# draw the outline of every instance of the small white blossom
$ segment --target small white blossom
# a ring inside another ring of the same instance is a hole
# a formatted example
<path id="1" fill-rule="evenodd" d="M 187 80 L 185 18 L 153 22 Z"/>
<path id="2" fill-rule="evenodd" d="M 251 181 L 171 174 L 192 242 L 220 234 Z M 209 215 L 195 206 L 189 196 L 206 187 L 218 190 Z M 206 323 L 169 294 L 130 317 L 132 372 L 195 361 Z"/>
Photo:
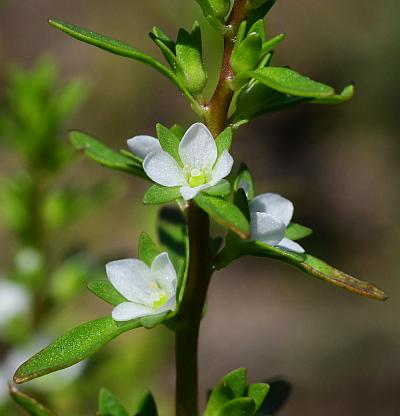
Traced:
<path id="1" fill-rule="evenodd" d="M 177 161 L 168 153 L 162 149 L 158 140 L 150 136 L 137 136 L 128 140 L 128 146 L 133 153 L 144 158 L 143 165 L 144 170 L 149 178 L 160 185 L 168 187 L 180 187 L 180 193 L 185 200 L 189 200 L 193 198 L 201 191 L 215 185 L 229 174 L 233 165 L 233 158 L 226 149 L 218 156 L 217 146 L 212 135 L 206 126 L 201 123 L 195 123 L 187 130 L 179 144 L 179 154 L 182 164 Z"/>
<path id="2" fill-rule="evenodd" d="M 26 289 L 21 285 L 6 279 L 0 278 L 0 328 L 2 328 L 8 324 L 11 320 L 15 318 L 25 314 L 29 311 L 30 307 L 30 296 Z"/>
<path id="3" fill-rule="evenodd" d="M 254 198 L 250 203 L 251 227 L 251 238 L 255 241 L 260 241 L 270 245 L 280 247 L 298 253 L 304 253 L 304 249 L 297 243 L 285 237 L 285 231 L 291 220 L 294 212 L 294 207 L 292 202 L 277 194 L 271 193 L 265 193 Z"/>
<path id="4" fill-rule="evenodd" d="M 127 301 L 120 304 L 115 307 L 112 312 L 113 319 L 117 321 L 126 321 L 137 318 L 152 315 L 171 310 L 176 309 L 176 295 L 177 277 L 176 272 L 169 258 L 168 253 L 164 252 L 154 258 L 150 268 L 143 261 L 136 259 L 126 259 L 109 262 L 106 266 L 106 272 L 111 283 L 119 293 L 125 297 Z"/>

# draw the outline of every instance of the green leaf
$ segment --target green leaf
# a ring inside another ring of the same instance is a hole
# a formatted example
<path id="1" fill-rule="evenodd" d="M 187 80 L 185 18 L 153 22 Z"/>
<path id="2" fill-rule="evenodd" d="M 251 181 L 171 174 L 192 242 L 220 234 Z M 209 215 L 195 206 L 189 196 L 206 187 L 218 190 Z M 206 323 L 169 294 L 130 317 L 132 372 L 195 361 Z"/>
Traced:
<path id="1" fill-rule="evenodd" d="M 249 34 L 253 33 L 257 33 L 260 37 L 263 43 L 266 37 L 264 21 L 264 19 L 259 19 L 252 25 L 248 31 Z"/>
<path id="2" fill-rule="evenodd" d="M 218 410 L 224 405 L 235 398 L 235 396 L 228 384 L 222 379 L 215 387 L 212 391 L 207 403 L 207 406 L 205 411 L 204 416 L 213 416 L 217 414 Z"/>
<path id="3" fill-rule="evenodd" d="M 227 179 L 223 179 L 215 185 L 211 187 L 204 190 L 203 192 L 209 195 L 216 196 L 226 196 L 230 194 L 230 183 Z"/>
<path id="4" fill-rule="evenodd" d="M 294 241 L 305 238 L 313 233 L 312 229 L 301 225 L 296 223 L 290 223 L 288 227 L 286 228 L 285 237 L 286 237 Z"/>
<path id="5" fill-rule="evenodd" d="M 119 401 L 111 392 L 104 388 L 101 388 L 99 395 L 99 409 L 98 416 L 129 416 L 129 414 Z"/>
<path id="6" fill-rule="evenodd" d="M 155 257 L 161 253 L 161 252 L 157 246 L 146 232 L 142 232 L 139 239 L 138 257 L 150 267 Z"/>
<path id="7" fill-rule="evenodd" d="M 355 85 L 351 84 L 344 88 L 340 94 L 331 96 L 326 98 L 321 98 L 315 99 L 310 103 L 315 104 L 329 104 L 331 105 L 340 104 L 348 101 L 351 100 L 354 94 L 354 86 Z"/>
<path id="8" fill-rule="evenodd" d="M 274 379 L 268 382 L 270 389 L 266 398 L 262 404 L 260 409 L 256 414 L 256 416 L 270 416 L 275 415 L 279 413 L 281 409 L 287 401 L 291 393 L 292 388 L 289 382 L 285 380 L 277 378 L 279 379 Z"/>
<path id="9" fill-rule="evenodd" d="M 34 398 L 26 394 L 19 391 L 14 387 L 10 386 L 10 395 L 12 399 L 32 416 L 55 416 L 55 413 L 54 413 L 48 409 Z"/>
<path id="10" fill-rule="evenodd" d="M 263 114 L 281 110 L 288 107 L 305 102 L 310 101 L 310 98 L 302 97 L 298 97 L 282 93 L 266 86 L 258 81 L 252 81 L 239 92 L 236 101 L 236 109 L 230 120 L 233 123 L 243 124 Z"/>
<path id="11" fill-rule="evenodd" d="M 182 198 L 180 191 L 180 187 L 166 187 L 156 184 L 154 184 L 147 190 L 144 196 L 144 200 L 143 201 L 145 205 L 163 204 L 176 201 L 178 199 Z"/>
<path id="12" fill-rule="evenodd" d="M 255 406 L 255 411 L 256 413 L 263 403 L 268 393 L 270 388 L 268 384 L 262 383 L 255 383 L 257 384 L 252 384 L 248 386 L 247 393 L 248 397 L 250 397 L 254 400 Z"/>
<path id="13" fill-rule="evenodd" d="M 158 122 L 156 126 L 157 133 L 158 139 L 159 137 L 160 144 L 164 151 L 170 154 L 178 163 L 178 164 L 182 165 L 179 153 L 179 149 L 180 139 L 175 134 L 171 132 L 172 131 Z"/>
<path id="14" fill-rule="evenodd" d="M 140 61 L 148 65 L 164 75 L 172 81 L 182 91 L 185 96 L 192 104 L 196 105 L 197 103 L 193 97 L 184 85 L 172 71 L 155 59 L 133 47 L 123 42 L 114 39 L 108 36 L 102 35 L 93 31 L 85 29 L 58 19 L 50 19 L 49 24 L 56 28 L 77 39 L 112 53 L 118 55 Z"/>
<path id="15" fill-rule="evenodd" d="M 153 396 L 151 392 L 147 392 L 139 399 L 138 410 L 135 416 L 158 416 L 158 414 L 156 404 Z"/>
<path id="16" fill-rule="evenodd" d="M 88 283 L 88 289 L 94 294 L 101 299 L 110 304 L 114 306 L 127 301 L 112 285 L 108 280 L 95 280 Z"/>
<path id="17" fill-rule="evenodd" d="M 236 398 L 244 396 L 247 385 L 247 372 L 245 368 L 241 368 L 234 370 L 229 373 L 225 376 L 224 376 L 223 380 L 230 388 Z"/>
<path id="18" fill-rule="evenodd" d="M 180 67 L 176 67 L 178 76 L 180 77 L 183 83 L 190 92 L 196 94 L 201 92 L 205 87 L 207 80 L 207 75 L 203 66 L 202 53 L 201 33 L 199 23 L 195 22 L 190 33 L 183 29 L 179 30 L 176 46 L 176 57 Z"/>
<path id="19" fill-rule="evenodd" d="M 219 157 L 225 149 L 229 151 L 231 147 L 233 135 L 232 129 L 231 127 L 227 127 L 219 134 L 215 140 L 218 152 Z"/>
<path id="20" fill-rule="evenodd" d="M 214 13 L 218 18 L 222 20 L 227 14 L 229 12 L 230 6 L 230 0 L 208 0 L 209 3 Z"/>
<path id="21" fill-rule="evenodd" d="M 362 281 L 351 276 L 329 265 L 323 261 L 308 254 L 307 254 L 304 261 L 296 265 L 301 270 L 311 276 L 345 289 L 359 295 L 382 301 L 387 300 L 387 297 L 384 292 L 369 282 Z"/>
<path id="22" fill-rule="evenodd" d="M 248 238 L 250 235 L 250 226 L 247 220 L 238 207 L 226 200 L 221 198 L 200 193 L 194 199 L 198 206 L 206 212 L 218 223 L 237 234 L 244 239 Z"/>
<path id="23" fill-rule="evenodd" d="M 180 141 L 182 139 L 185 133 L 185 129 L 180 125 L 175 123 L 176 124 L 172 125 L 170 129 L 171 133 L 178 137 Z"/>
<path id="24" fill-rule="evenodd" d="M 224 32 L 225 26 L 223 22 L 219 12 L 215 10 L 214 9 L 211 5 L 211 2 L 208 0 L 196 0 L 196 1 L 200 6 L 202 10 L 205 17 L 214 28 L 218 31 L 222 33 Z M 226 0 L 221 0 L 226 3 L 228 1 Z M 214 0 L 217 1 L 222 1 L 220 0 Z"/>
<path id="25" fill-rule="evenodd" d="M 78 131 L 74 131 L 70 133 L 70 138 L 71 142 L 76 149 L 84 152 L 86 156 L 106 167 L 127 172 L 147 179 L 147 177 L 143 170 L 142 166 L 132 158 L 109 148 L 93 137 L 85 133 Z"/>
<path id="26" fill-rule="evenodd" d="M 248 34 L 246 38 L 239 44 L 236 44 L 231 56 L 230 61 L 231 66 L 236 75 L 244 72 L 253 70 L 256 67 L 259 60 L 262 46 L 262 41 L 258 33 L 253 32 Z"/>
<path id="27" fill-rule="evenodd" d="M 129 330 L 136 328 L 140 326 L 140 320 L 135 320 L 124 323 L 118 323 L 110 317 L 104 317 L 83 324 L 69 331 L 57 339 L 51 344 L 24 363 L 18 368 L 14 376 L 15 383 L 20 384 L 41 376 L 69 367 L 79 362 L 92 355 L 106 344 L 121 334 Z"/>
<path id="28" fill-rule="evenodd" d="M 252 398 L 241 397 L 232 400 L 223 405 L 216 415 L 217 416 L 253 416 L 255 409 L 255 404 Z"/>
<path id="29" fill-rule="evenodd" d="M 295 71 L 282 67 L 267 67 L 254 70 L 246 74 L 259 81 L 268 87 L 283 93 L 295 96 L 314 98 L 325 98 L 333 95 L 335 90 L 331 87 L 321 83 L 314 81 L 307 77 L 301 75 Z"/>
<path id="30" fill-rule="evenodd" d="M 242 163 L 239 168 L 239 170 L 234 182 L 234 190 L 236 193 L 239 189 L 243 189 L 246 195 L 247 199 L 248 200 L 252 200 L 254 197 L 254 184 L 249 170 L 246 164 Z"/>

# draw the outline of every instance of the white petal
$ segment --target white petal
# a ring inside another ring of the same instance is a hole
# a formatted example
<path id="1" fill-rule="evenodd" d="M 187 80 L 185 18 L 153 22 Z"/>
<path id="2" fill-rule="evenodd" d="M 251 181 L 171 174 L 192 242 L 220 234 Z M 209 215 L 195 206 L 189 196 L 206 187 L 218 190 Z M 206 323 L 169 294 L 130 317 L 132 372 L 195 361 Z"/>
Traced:
<path id="1" fill-rule="evenodd" d="M 188 201 L 189 200 L 193 199 L 199 192 L 212 186 L 214 186 L 210 183 L 206 184 L 204 184 L 196 187 L 184 186 L 180 187 L 180 192 L 184 200 Z"/>
<path id="2" fill-rule="evenodd" d="M 124 259 L 122 260 L 113 261 L 106 264 L 106 272 L 111 283 L 116 289 L 120 293 L 129 301 L 146 304 L 151 302 L 149 298 L 149 283 L 151 280 L 151 272 L 149 267 L 143 262 L 137 259 Z"/>
<path id="3" fill-rule="evenodd" d="M 159 140 L 151 136 L 144 135 L 140 135 L 129 139 L 127 142 L 127 144 L 131 152 L 142 159 L 144 159 L 150 152 L 162 150 Z"/>
<path id="4" fill-rule="evenodd" d="M 251 201 L 250 206 L 250 210 L 252 213 L 257 212 L 263 212 L 271 215 L 276 218 L 281 220 L 286 226 L 288 226 L 293 215 L 294 209 L 293 203 L 287 199 L 282 197 L 278 194 L 272 193 L 266 193 L 257 196 Z"/>
<path id="5" fill-rule="evenodd" d="M 173 157 L 166 152 L 162 151 L 156 151 L 147 155 L 143 163 L 143 167 L 148 177 L 158 184 L 169 187 L 180 186 L 186 184 L 186 179 L 183 171 Z"/>
<path id="6" fill-rule="evenodd" d="M 154 258 L 151 266 L 152 278 L 156 280 L 159 285 L 170 294 L 175 294 L 177 281 L 177 277 L 175 269 L 170 260 L 167 252 L 163 252 Z"/>
<path id="7" fill-rule="evenodd" d="M 5 325 L 11 320 L 28 312 L 30 308 L 31 299 L 29 294 L 27 290 L 21 285 L 12 281 L 0 278 L 0 328 Z"/>
<path id="8" fill-rule="evenodd" d="M 211 169 L 216 161 L 217 157 L 217 147 L 214 139 L 212 135 L 205 125 L 201 123 L 195 123 L 187 130 L 180 143 L 179 148 L 179 154 L 183 164 L 193 168 L 201 169 L 206 168 Z"/>
<path id="9" fill-rule="evenodd" d="M 270 245 L 275 245 L 282 241 L 284 237 L 286 228 L 284 223 L 278 219 L 269 214 L 264 213 L 260 212 L 251 213 L 251 236 L 252 240 L 259 241 L 263 242 Z"/>
<path id="10" fill-rule="evenodd" d="M 225 149 L 217 161 L 213 170 L 212 179 L 211 183 L 214 185 L 216 184 L 222 179 L 229 175 L 230 171 L 231 172 L 234 161 L 232 157 L 229 153 L 228 150 Z"/>
<path id="11" fill-rule="evenodd" d="M 289 250 L 298 253 L 304 253 L 305 251 L 302 246 L 301 246 L 297 243 L 287 238 L 282 238 L 284 239 L 280 242 L 279 242 L 278 246 Z"/>
<path id="12" fill-rule="evenodd" d="M 153 308 L 135 303 L 129 302 L 125 302 L 118 305 L 113 309 L 112 314 L 112 318 L 117 321 L 128 321 L 133 319 L 150 315 L 157 313 Z"/>

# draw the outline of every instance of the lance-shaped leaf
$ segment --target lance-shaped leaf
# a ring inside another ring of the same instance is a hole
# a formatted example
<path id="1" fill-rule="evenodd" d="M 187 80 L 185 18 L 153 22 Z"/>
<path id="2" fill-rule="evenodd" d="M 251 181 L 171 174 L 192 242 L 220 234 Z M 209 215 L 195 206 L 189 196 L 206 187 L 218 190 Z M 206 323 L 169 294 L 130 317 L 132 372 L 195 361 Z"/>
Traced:
<path id="1" fill-rule="evenodd" d="M 241 90 L 236 99 L 236 109 L 230 120 L 231 123 L 236 124 L 244 124 L 253 119 L 264 114 L 281 110 L 285 108 L 312 100 L 310 98 L 293 96 L 280 92 L 268 87 L 259 81 L 255 81 L 253 80 Z"/>
<path id="2" fill-rule="evenodd" d="M 155 401 L 153 395 L 149 392 L 145 392 L 141 398 L 140 398 L 137 410 L 136 416 L 158 416 L 158 413 Z"/>
<path id="3" fill-rule="evenodd" d="M 97 47 L 117 55 L 133 59 L 144 63 L 155 69 L 174 82 L 176 86 L 180 89 L 187 99 L 193 104 L 197 105 L 197 103 L 180 79 L 172 71 L 157 60 L 133 47 L 125 43 L 105 35 L 100 34 L 63 21 L 58 19 L 50 19 L 49 24 L 71 36 L 79 40 Z"/>
<path id="4" fill-rule="evenodd" d="M 163 204 L 176 201 L 178 199 L 182 198 L 180 191 L 180 187 L 166 187 L 156 184 L 154 184 L 147 190 L 144 196 L 144 201 L 143 199 L 144 204 L 153 205 Z"/>
<path id="5" fill-rule="evenodd" d="M 239 74 L 246 71 L 250 71 L 255 68 L 259 60 L 262 46 L 262 42 L 261 38 L 259 34 L 255 32 L 250 32 L 247 36 L 242 42 L 238 44 L 236 43 L 230 59 L 230 63 L 233 70 L 234 70 L 235 74 Z"/>
<path id="6" fill-rule="evenodd" d="M 280 67 L 264 67 L 244 74 L 259 81 L 268 87 L 283 93 L 295 96 L 314 98 L 325 98 L 334 95 L 334 89 L 329 86 L 313 80 L 300 74 L 297 72 L 288 68 Z"/>
<path id="7" fill-rule="evenodd" d="M 109 148 L 93 137 L 85 133 L 78 131 L 74 131 L 70 133 L 70 141 L 77 150 L 83 151 L 86 156 L 100 164 L 108 168 L 128 172 L 140 177 L 147 178 L 140 163 L 134 159 L 134 158 L 120 152 L 115 151 Z"/>
<path id="8" fill-rule="evenodd" d="M 51 344 L 24 363 L 18 368 L 14 376 L 14 380 L 17 384 L 26 382 L 33 379 L 71 366 L 87 358 L 96 352 L 106 344 L 118 336 L 127 331 L 136 328 L 140 326 L 140 320 L 135 320 L 124 323 L 118 323 L 110 317 L 104 317 L 83 324 L 69 331 L 57 339 Z"/>
<path id="9" fill-rule="evenodd" d="M 98 416 L 129 416 L 129 414 L 119 401 L 111 392 L 104 388 L 100 390 L 99 397 Z"/>
<path id="10" fill-rule="evenodd" d="M 170 154 L 181 166 L 182 164 L 179 153 L 179 146 L 180 140 L 171 130 L 159 123 L 157 123 L 156 127 L 158 139 L 163 150 Z"/>
<path id="11" fill-rule="evenodd" d="M 178 65 L 176 58 L 175 42 L 166 35 L 162 30 L 157 27 L 153 27 L 152 31 L 149 34 L 150 37 L 157 46 L 159 47 L 165 58 L 168 62 L 173 70 L 175 71 Z"/>
<path id="12" fill-rule="evenodd" d="M 280 43 L 284 40 L 285 36 L 284 34 L 280 34 L 269 40 L 264 42 L 262 46 L 261 55 L 263 56 L 268 53 Z"/>
<path id="13" fill-rule="evenodd" d="M 31 396 L 26 394 L 19 391 L 14 387 L 10 387 L 9 394 L 14 401 L 25 410 L 32 416 L 56 416 L 55 414 Z"/>
<path id="14" fill-rule="evenodd" d="M 217 223 L 239 235 L 241 238 L 245 239 L 250 236 L 250 226 L 246 218 L 237 206 L 226 200 L 215 196 L 206 195 L 205 193 L 200 193 L 195 197 L 195 201 L 199 207 L 209 214 L 210 217 L 214 219 Z"/>
<path id="15" fill-rule="evenodd" d="M 296 223 L 290 223 L 286 229 L 285 236 L 287 238 L 294 241 L 305 238 L 313 233 L 312 229 Z"/>
<path id="16" fill-rule="evenodd" d="M 216 30 L 221 32 L 225 29 L 223 21 L 223 17 L 228 13 L 230 5 L 230 0 L 195 0 L 200 6 L 202 10 L 205 17 L 209 22 Z"/>
<path id="17" fill-rule="evenodd" d="M 340 94 L 336 94 L 332 96 L 324 98 L 318 98 L 311 101 L 312 104 L 327 104 L 331 105 L 340 104 L 348 101 L 351 100 L 354 94 L 354 86 L 355 85 L 351 84 L 344 88 Z"/>
<path id="18" fill-rule="evenodd" d="M 216 414 L 216 416 L 251 416 L 254 414 L 256 406 L 254 400 L 248 397 L 242 397 L 231 400 L 224 405 L 220 409 Z"/>
<path id="19" fill-rule="evenodd" d="M 215 142 L 217 146 L 218 155 L 220 156 L 224 150 L 228 150 L 229 151 L 231 147 L 233 137 L 232 128 L 228 127 L 222 131 L 217 137 L 215 140 Z"/>
<path id="20" fill-rule="evenodd" d="M 247 396 L 253 399 L 255 403 L 255 412 L 257 412 L 263 403 L 269 391 L 269 385 L 264 383 L 256 383 L 248 386 L 247 391 Z"/>
<path id="21" fill-rule="evenodd" d="M 258 241 L 245 241 L 230 238 L 227 242 L 225 249 L 219 254 L 215 260 L 215 266 L 218 270 L 233 261 L 233 260 L 245 255 L 251 255 L 259 257 L 267 257 L 276 259 L 292 265 L 310 276 L 332 284 L 345 289 L 356 294 L 382 301 L 388 299 L 384 292 L 372 284 L 358 279 L 343 272 L 308 254 L 300 254 L 269 245 Z"/>
<path id="22" fill-rule="evenodd" d="M 217 196 L 218 196 L 222 197 L 230 194 L 230 184 L 228 180 L 224 179 L 222 179 L 219 183 L 203 191 L 208 195 Z"/>

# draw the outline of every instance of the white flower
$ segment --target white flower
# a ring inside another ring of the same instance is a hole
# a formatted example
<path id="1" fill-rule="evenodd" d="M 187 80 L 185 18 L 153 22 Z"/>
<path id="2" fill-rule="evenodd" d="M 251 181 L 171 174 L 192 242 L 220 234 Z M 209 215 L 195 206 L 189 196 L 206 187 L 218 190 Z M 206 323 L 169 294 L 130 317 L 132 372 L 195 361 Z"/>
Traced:
<path id="1" fill-rule="evenodd" d="M 161 149 L 159 141 L 151 136 L 136 136 L 128 141 L 128 145 L 131 151 L 137 155 L 144 158 L 143 165 L 144 170 L 149 178 L 160 185 L 168 187 L 180 187 L 180 193 L 185 200 L 189 200 L 193 198 L 201 191 L 215 185 L 222 179 L 229 175 L 233 165 L 233 158 L 226 149 L 218 156 L 217 146 L 212 135 L 206 126 L 201 123 L 195 123 L 187 130 L 179 144 L 179 154 L 182 164 L 174 159 L 170 154 Z"/>
<path id="2" fill-rule="evenodd" d="M 251 227 L 251 238 L 256 241 L 260 241 L 269 245 L 280 247 L 298 253 L 304 253 L 304 249 L 297 243 L 285 237 L 286 228 L 289 224 L 293 216 L 294 208 L 292 202 L 277 194 L 271 193 L 267 193 L 256 196 L 250 203 Z"/>
<path id="3" fill-rule="evenodd" d="M 26 289 L 21 285 L 6 279 L 0 278 L 0 328 L 4 327 L 8 322 L 17 317 L 25 314 L 29 311 L 30 305 L 30 296 Z"/>
<path id="4" fill-rule="evenodd" d="M 163 252 L 154 258 L 150 268 L 143 261 L 136 259 L 126 259 L 109 262 L 106 266 L 106 271 L 110 281 L 117 291 L 128 300 L 120 304 L 115 307 L 112 312 L 113 319 L 117 321 L 126 321 L 137 318 L 152 315 L 171 310 L 176 309 L 176 297 L 177 275 L 167 253 Z"/>

